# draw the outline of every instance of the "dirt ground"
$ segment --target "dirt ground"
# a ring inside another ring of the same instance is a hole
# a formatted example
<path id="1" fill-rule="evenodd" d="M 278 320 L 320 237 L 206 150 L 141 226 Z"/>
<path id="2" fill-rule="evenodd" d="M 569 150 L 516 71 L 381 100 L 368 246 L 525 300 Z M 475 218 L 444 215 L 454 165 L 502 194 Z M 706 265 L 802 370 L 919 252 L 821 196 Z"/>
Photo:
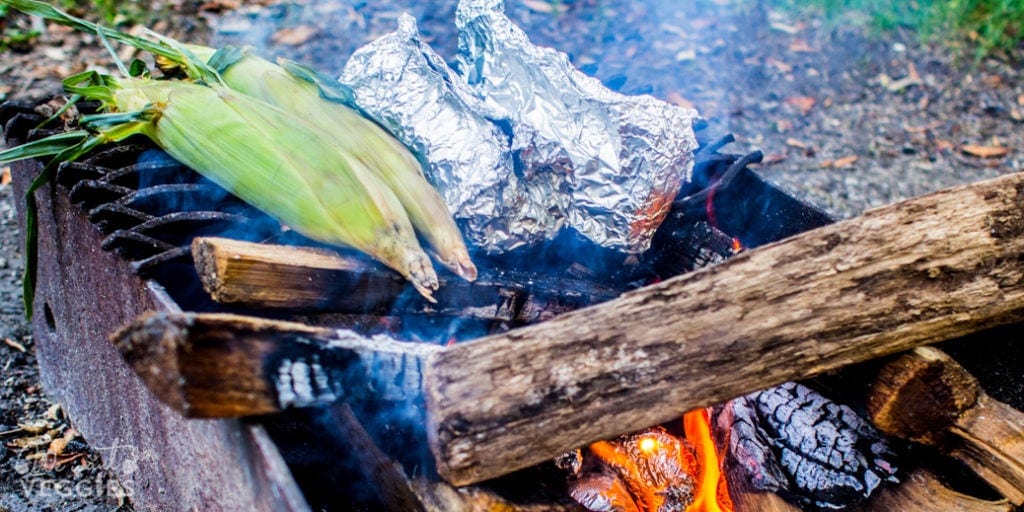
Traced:
<path id="1" fill-rule="evenodd" d="M 715 132 L 737 134 L 733 152 L 761 149 L 767 157 L 758 170 L 769 179 L 838 216 L 847 218 L 871 207 L 1002 174 L 1024 170 L 1024 81 L 1018 72 L 1024 49 L 1019 49 L 1010 61 L 992 58 L 975 63 L 938 44 L 924 44 L 905 31 L 872 36 L 848 19 L 834 21 L 796 16 L 750 1 L 678 2 L 649 0 L 637 2 L 508 0 L 510 14 L 539 43 L 566 51 L 577 66 L 625 94 L 645 93 L 700 110 Z M 131 507 L 118 502 L 116 487 L 102 471 L 99 456 L 68 432 L 72 425 L 39 387 L 30 333 L 22 318 L 20 286 L 21 258 L 10 187 L 0 185 L 0 512 L 39 510 L 125 510 Z M 188 41 L 253 44 L 271 56 L 288 56 L 336 75 L 353 49 L 394 28 L 396 15 L 405 10 L 415 13 L 429 41 L 448 59 L 455 55 L 453 1 L 412 2 L 302 1 L 268 5 L 219 0 L 202 4 L 177 0 L 158 4 L 162 15 L 153 28 Z M 113 69 L 94 37 L 36 23 L 44 32 L 34 43 L 0 55 L 0 93 L 8 98 L 37 99 L 59 92 L 59 79 L 89 66 Z M 54 438 L 73 438 L 58 466 L 50 469 L 39 456 Z M 33 487 L 44 481 L 83 483 L 88 492 L 32 493 Z M 31 21 L 13 16 L 5 22 L 32 27 Z"/>

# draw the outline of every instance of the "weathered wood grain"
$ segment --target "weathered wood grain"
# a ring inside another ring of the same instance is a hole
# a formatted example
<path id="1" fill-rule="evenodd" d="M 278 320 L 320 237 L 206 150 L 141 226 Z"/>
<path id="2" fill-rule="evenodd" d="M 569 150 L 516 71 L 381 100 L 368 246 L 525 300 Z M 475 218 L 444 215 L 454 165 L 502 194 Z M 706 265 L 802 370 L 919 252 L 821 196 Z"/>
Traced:
<path id="1" fill-rule="evenodd" d="M 941 447 L 970 467 L 1014 505 L 1024 504 L 1024 413 L 989 397 L 980 387 L 978 381 L 954 360 L 940 350 L 929 347 L 921 347 L 899 357 L 883 366 L 873 384 L 867 403 L 872 422 L 882 431 L 894 436 Z"/>
<path id="2" fill-rule="evenodd" d="M 1024 319 L 1024 175 L 1014 174 L 876 209 L 858 217 L 743 253 L 717 266 L 646 287 L 609 302 L 567 314 L 545 323 L 487 337 L 437 352 L 428 358 L 424 383 L 430 423 L 427 429 L 440 474 L 457 485 L 472 483 L 525 467 L 585 444 L 680 417 L 685 411 L 719 402 L 752 391 L 992 326 Z"/>

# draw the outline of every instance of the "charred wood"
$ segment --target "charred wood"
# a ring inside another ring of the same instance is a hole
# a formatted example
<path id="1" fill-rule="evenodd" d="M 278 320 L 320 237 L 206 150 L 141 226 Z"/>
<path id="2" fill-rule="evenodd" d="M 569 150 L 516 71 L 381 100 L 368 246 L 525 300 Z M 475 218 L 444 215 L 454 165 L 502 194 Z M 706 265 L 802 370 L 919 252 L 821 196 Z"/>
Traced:
<path id="1" fill-rule="evenodd" d="M 222 314 L 158 313 L 143 316 L 112 334 L 112 340 L 128 362 L 158 398 L 187 417 L 237 417 L 273 413 L 292 407 L 303 407 L 343 400 L 362 402 L 381 400 L 400 402 L 418 402 L 423 358 L 438 347 L 425 344 L 397 342 L 385 337 L 365 338 L 348 331 L 312 327 L 304 324 Z"/>
<path id="2" fill-rule="evenodd" d="M 551 321 L 451 347 L 430 356 L 425 373 L 425 391 L 430 420 L 431 446 L 441 474 L 456 484 L 472 483 L 537 463 L 591 442 L 678 418 L 685 412 L 788 381 L 806 378 L 826 371 L 990 327 L 1024 319 L 1024 272 L 1018 262 L 1024 255 L 1024 175 L 1014 174 L 873 210 L 860 217 L 807 232 L 778 243 L 745 252 L 718 265 L 643 288 L 603 304 L 563 315 Z"/>
<path id="3" fill-rule="evenodd" d="M 918 442 L 938 446 L 962 461 L 1016 506 L 1024 503 L 1024 414 L 1012 407 L 989 397 L 978 384 L 977 380 L 945 353 L 935 348 L 921 347 L 896 358 L 881 369 L 869 395 L 868 406 L 872 421 L 880 429 L 888 434 Z"/>
<path id="4" fill-rule="evenodd" d="M 750 485 L 752 491 L 769 491 L 806 505 L 823 508 L 842 508 L 867 499 L 884 481 L 895 482 L 895 456 L 880 433 L 848 407 L 834 402 L 800 384 L 788 383 L 773 388 L 734 399 L 726 404 L 716 420 L 719 427 L 728 431 L 728 449 L 737 470 Z"/>

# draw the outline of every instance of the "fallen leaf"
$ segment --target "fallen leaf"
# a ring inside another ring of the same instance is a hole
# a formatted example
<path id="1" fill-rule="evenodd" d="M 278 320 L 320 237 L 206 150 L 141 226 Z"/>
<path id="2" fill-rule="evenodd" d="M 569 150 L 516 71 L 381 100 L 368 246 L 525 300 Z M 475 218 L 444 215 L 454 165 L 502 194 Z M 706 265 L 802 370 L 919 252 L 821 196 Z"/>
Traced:
<path id="1" fill-rule="evenodd" d="M 997 158 L 1005 156 L 1009 153 L 1009 147 L 1001 146 L 965 145 L 961 147 L 961 151 L 970 155 L 982 158 Z"/>
<path id="2" fill-rule="evenodd" d="M 793 71 L 793 66 L 789 64 L 779 60 L 770 57 L 766 59 L 766 64 L 775 68 L 779 71 L 783 73 L 789 73 Z"/>
<path id="3" fill-rule="evenodd" d="M 803 142 L 797 139 L 793 138 L 786 138 L 785 144 L 788 146 L 802 149 L 806 149 L 808 146 Z"/>
<path id="4" fill-rule="evenodd" d="M 9 166 L 4 166 L 0 171 L 0 185 L 6 185 L 10 184 L 12 180 L 11 175 L 11 171 Z"/>
<path id="5" fill-rule="evenodd" d="M 668 102 L 683 108 L 694 108 L 693 103 L 686 99 L 679 93 L 675 91 L 672 91 L 667 94 L 666 98 Z"/>
<path id="6" fill-rule="evenodd" d="M 214 0 L 205 2 L 199 6 L 198 10 L 201 12 L 205 12 L 218 13 L 237 9 L 241 6 L 240 2 L 233 0 Z"/>
<path id="7" fill-rule="evenodd" d="M 803 115 L 807 115 L 809 113 L 816 103 L 816 99 L 808 96 L 797 96 L 793 97 L 789 97 L 784 100 L 784 104 L 790 105 L 798 109 Z"/>
<path id="8" fill-rule="evenodd" d="M 859 160 L 859 157 L 855 155 L 845 157 L 833 160 L 832 167 L 837 169 L 851 166 Z"/>
<path id="9" fill-rule="evenodd" d="M 52 428 L 52 423 L 43 419 L 34 420 L 18 424 L 18 427 L 23 431 L 29 434 L 41 434 Z"/>
<path id="10" fill-rule="evenodd" d="M 784 161 L 786 158 L 786 156 L 781 154 L 769 154 L 763 158 L 760 164 L 766 166 L 775 164 Z"/>
<path id="11" fill-rule="evenodd" d="M 993 88 L 998 88 L 1004 86 L 1003 78 L 998 75 L 987 75 L 981 78 L 981 82 L 986 85 Z"/>
<path id="12" fill-rule="evenodd" d="M 4 341 L 5 344 L 23 353 L 27 352 L 27 349 L 21 344 L 9 338 L 5 338 Z"/>
<path id="13" fill-rule="evenodd" d="M 813 53 L 817 51 L 808 44 L 805 40 L 801 39 L 796 39 L 789 45 L 789 50 L 796 53 Z"/>
<path id="14" fill-rule="evenodd" d="M 918 126 L 911 126 L 904 124 L 903 129 L 909 133 L 922 133 L 936 129 L 942 125 L 942 121 L 934 121 L 926 125 Z"/>
<path id="15" fill-rule="evenodd" d="M 952 150 L 955 148 L 955 144 L 951 141 L 943 139 L 939 139 L 935 141 L 935 148 L 940 152 L 947 152 Z"/>
<path id="16" fill-rule="evenodd" d="M 1024 109 L 1015 107 L 1011 109 L 1010 115 L 1011 119 L 1017 122 L 1024 122 Z"/>
<path id="17" fill-rule="evenodd" d="M 1020 106 L 1024 106 L 1024 94 L 1022 94 L 1017 97 L 1017 104 Z"/>
<path id="18" fill-rule="evenodd" d="M 908 71 L 907 78 L 909 78 L 920 82 L 921 78 L 913 62 L 908 62 Z"/>
<path id="19" fill-rule="evenodd" d="M 281 29 L 272 35 L 271 38 L 274 43 L 286 45 L 295 46 L 303 44 L 317 34 L 317 28 L 307 25 L 298 25 L 300 26 Z"/>

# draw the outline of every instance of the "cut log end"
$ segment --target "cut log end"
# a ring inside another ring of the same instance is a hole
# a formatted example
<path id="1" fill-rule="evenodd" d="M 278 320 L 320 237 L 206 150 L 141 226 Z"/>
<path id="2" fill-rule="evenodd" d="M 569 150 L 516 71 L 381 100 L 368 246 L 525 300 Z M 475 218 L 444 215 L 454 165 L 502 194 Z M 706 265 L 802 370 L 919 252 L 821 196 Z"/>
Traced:
<path id="1" fill-rule="evenodd" d="M 949 427 L 953 425 L 962 414 L 977 403 L 980 389 L 976 379 L 947 355 L 934 348 L 921 347 L 899 357 L 883 367 L 872 386 L 868 401 L 868 408 L 873 424 L 887 434 L 930 445 L 941 444 Z"/>

